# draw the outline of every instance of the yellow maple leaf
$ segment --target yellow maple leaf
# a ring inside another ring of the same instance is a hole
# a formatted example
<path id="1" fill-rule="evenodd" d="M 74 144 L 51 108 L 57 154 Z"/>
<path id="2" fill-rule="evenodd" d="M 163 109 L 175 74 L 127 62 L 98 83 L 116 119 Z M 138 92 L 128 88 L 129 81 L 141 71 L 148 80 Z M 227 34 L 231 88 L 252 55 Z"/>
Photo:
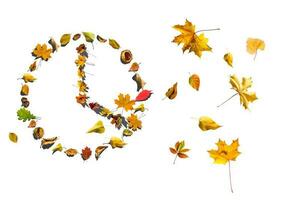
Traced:
<path id="1" fill-rule="evenodd" d="M 230 145 L 227 145 L 226 142 L 219 139 L 219 140 L 216 144 L 218 148 L 219 149 L 214 150 L 214 149 L 208 151 L 210 157 L 214 159 L 214 163 L 217 164 L 225 164 L 230 161 L 235 161 L 236 159 L 240 154 L 240 153 L 238 150 L 239 144 L 238 139 L 233 141 Z"/>
<path id="2" fill-rule="evenodd" d="M 176 36 L 173 40 L 172 42 L 179 44 L 177 45 L 183 44 L 183 45 L 182 49 L 184 53 L 187 50 L 189 50 L 189 52 L 193 52 L 199 57 L 201 57 L 203 51 L 210 51 L 213 49 L 206 43 L 208 43 L 208 39 L 205 37 L 203 33 L 199 35 L 197 35 L 197 33 L 203 31 L 218 30 L 220 29 L 210 29 L 198 31 L 195 31 L 195 25 L 193 25 L 190 21 L 186 20 L 184 25 L 177 25 L 173 26 L 174 29 L 180 32 L 180 35 Z"/>
<path id="3" fill-rule="evenodd" d="M 78 55 L 78 57 L 75 61 L 75 64 L 80 68 L 84 67 L 87 59 L 86 58 L 85 56 Z"/>
<path id="4" fill-rule="evenodd" d="M 33 51 L 32 54 L 34 56 L 37 58 L 40 58 L 46 61 L 50 58 L 51 58 L 52 49 L 47 49 L 47 45 L 45 44 L 42 45 L 38 44 L 37 45 Z"/>
<path id="5" fill-rule="evenodd" d="M 138 130 L 136 129 L 141 129 L 142 127 L 142 121 L 138 119 L 137 115 L 133 114 L 130 114 L 132 115 L 128 117 L 127 120 L 129 124 L 129 128 L 133 130 L 134 131 Z"/>
<path id="6" fill-rule="evenodd" d="M 109 142 L 109 143 L 113 149 L 116 148 L 123 148 L 126 144 L 122 139 L 114 136 L 112 136 Z"/>
<path id="7" fill-rule="evenodd" d="M 248 89 L 252 86 L 252 82 L 251 78 L 248 78 L 244 77 L 243 76 L 241 84 L 236 75 L 232 75 L 230 78 L 230 84 L 232 85 L 232 89 L 234 89 L 237 93 L 235 94 L 239 94 L 240 98 L 240 102 L 242 106 L 243 105 L 246 110 L 248 107 L 249 102 L 252 102 L 256 100 L 257 98 L 256 93 L 254 92 L 249 92 Z"/>
<path id="8" fill-rule="evenodd" d="M 118 96 L 118 97 L 119 98 L 114 100 L 116 105 L 117 105 L 117 108 L 122 108 L 126 110 L 124 111 L 133 110 L 133 106 L 135 103 L 135 101 L 134 100 L 130 100 L 130 95 L 128 94 L 124 95 L 120 93 Z"/>
<path id="9" fill-rule="evenodd" d="M 258 50 L 262 50 L 262 52 L 265 48 L 265 42 L 263 40 L 255 38 L 248 38 L 247 41 L 247 52 L 251 54 L 252 54 L 256 55 L 254 57 L 255 60 L 257 53 Z"/>

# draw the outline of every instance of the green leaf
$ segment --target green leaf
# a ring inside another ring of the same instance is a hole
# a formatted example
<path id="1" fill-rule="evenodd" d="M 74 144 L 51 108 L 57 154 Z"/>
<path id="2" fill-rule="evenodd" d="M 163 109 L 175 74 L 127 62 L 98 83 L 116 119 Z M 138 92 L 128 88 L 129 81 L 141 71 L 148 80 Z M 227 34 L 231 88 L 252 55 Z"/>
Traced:
<path id="1" fill-rule="evenodd" d="M 92 42 L 94 41 L 95 37 L 94 33 L 90 32 L 82 32 L 87 42 L 93 43 Z"/>
<path id="2" fill-rule="evenodd" d="M 36 119 L 36 116 L 34 115 L 28 110 L 24 108 L 22 108 L 17 111 L 18 120 L 22 120 L 23 122 L 30 121 L 32 119 Z"/>

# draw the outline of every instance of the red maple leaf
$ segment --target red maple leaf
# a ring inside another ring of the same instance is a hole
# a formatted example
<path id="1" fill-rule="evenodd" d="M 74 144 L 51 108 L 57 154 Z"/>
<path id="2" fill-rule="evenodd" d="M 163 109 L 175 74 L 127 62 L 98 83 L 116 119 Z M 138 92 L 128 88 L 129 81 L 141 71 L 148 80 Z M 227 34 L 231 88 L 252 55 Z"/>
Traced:
<path id="1" fill-rule="evenodd" d="M 92 154 L 92 152 L 90 148 L 86 146 L 83 150 L 82 148 L 82 152 L 81 155 L 83 160 L 85 160 L 89 159 Z"/>

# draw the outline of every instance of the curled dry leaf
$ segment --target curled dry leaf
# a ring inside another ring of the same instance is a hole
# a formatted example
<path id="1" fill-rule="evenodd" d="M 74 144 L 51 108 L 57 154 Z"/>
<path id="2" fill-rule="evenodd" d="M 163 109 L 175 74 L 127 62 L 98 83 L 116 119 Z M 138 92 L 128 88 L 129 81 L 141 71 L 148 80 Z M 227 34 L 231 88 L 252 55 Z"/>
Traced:
<path id="1" fill-rule="evenodd" d="M 60 152 L 62 152 L 63 148 L 63 147 L 61 143 L 57 144 L 52 150 L 52 154 L 53 154 L 59 151 Z"/>
<path id="2" fill-rule="evenodd" d="M 173 86 L 169 88 L 165 94 L 166 96 L 167 97 L 171 100 L 175 98 L 177 95 L 177 81 Z"/>
<path id="3" fill-rule="evenodd" d="M 120 60 L 123 64 L 127 64 L 131 62 L 133 58 L 133 56 L 130 50 L 123 50 L 122 52 L 121 50 L 120 56 Z"/>
<path id="4" fill-rule="evenodd" d="M 92 152 L 90 148 L 86 146 L 83 150 L 82 148 L 81 156 L 83 160 L 88 160 L 92 154 Z"/>
<path id="5" fill-rule="evenodd" d="M 122 139 L 114 136 L 112 136 L 109 142 L 109 143 L 113 149 L 116 148 L 123 148 L 126 144 Z"/>
<path id="6" fill-rule="evenodd" d="M 35 128 L 37 123 L 36 122 L 35 120 L 31 120 L 28 126 L 28 128 Z"/>
<path id="7" fill-rule="evenodd" d="M 137 72 L 139 69 L 139 64 L 137 62 L 133 62 L 135 63 L 132 63 L 130 69 L 129 67 L 129 72 Z"/>
<path id="8" fill-rule="evenodd" d="M 29 70 L 31 72 L 32 72 L 36 70 L 37 69 L 37 65 L 35 60 L 31 65 L 30 63 Z"/>
<path id="9" fill-rule="evenodd" d="M 95 34 L 91 32 L 83 32 L 83 34 L 85 38 L 86 41 L 92 43 L 93 42 L 95 38 Z"/>
<path id="10" fill-rule="evenodd" d="M 230 67 L 233 67 L 233 57 L 232 53 L 226 53 L 223 58 Z"/>
<path id="11" fill-rule="evenodd" d="M 215 130 L 221 127 L 221 126 L 214 121 L 214 120 L 207 116 L 201 116 L 199 119 L 199 128 L 203 131 L 211 130 Z"/>
<path id="12" fill-rule="evenodd" d="M 137 86 L 137 91 L 140 91 L 142 89 L 143 90 L 146 83 L 144 80 L 142 80 L 141 76 L 137 73 L 131 78 L 136 82 Z"/>
<path id="13" fill-rule="evenodd" d="M 76 149 L 70 148 L 65 151 L 63 152 L 69 157 L 73 157 L 78 154 L 78 151 Z"/>
<path id="14" fill-rule="evenodd" d="M 10 132 L 9 134 L 9 138 L 11 142 L 16 143 L 18 142 L 18 137 L 16 133 Z"/>
<path id="15" fill-rule="evenodd" d="M 134 108 L 134 113 L 139 112 L 144 112 L 145 110 L 144 104 L 143 103 L 138 106 Z"/>
<path id="16" fill-rule="evenodd" d="M 100 120 L 96 122 L 87 132 L 88 133 L 93 133 L 93 132 L 101 134 L 105 132 L 105 128 L 103 122 Z"/>
<path id="17" fill-rule="evenodd" d="M 48 149 L 54 145 L 58 138 L 59 137 L 53 137 L 51 138 L 43 138 L 41 141 L 41 148 L 46 149 Z"/>
<path id="18" fill-rule="evenodd" d="M 64 47 L 70 42 L 71 38 L 71 34 L 63 34 L 60 39 L 61 46 Z"/>
<path id="19" fill-rule="evenodd" d="M 119 43 L 117 41 L 113 39 L 109 39 L 109 44 L 112 48 L 117 49 L 121 48 L 120 47 Z"/>
<path id="20" fill-rule="evenodd" d="M 39 140 L 37 139 L 41 139 L 44 135 L 44 129 L 41 127 L 36 127 L 33 131 L 33 135 L 34 139 Z"/>
<path id="21" fill-rule="evenodd" d="M 96 160 L 98 160 L 103 152 L 109 147 L 107 146 L 98 146 L 95 150 L 95 156 Z"/>
<path id="22" fill-rule="evenodd" d="M 129 129 L 124 129 L 123 132 L 123 136 L 127 137 L 132 136 L 133 133 L 134 132 Z"/>
<path id="23" fill-rule="evenodd" d="M 189 79 L 189 83 L 191 86 L 193 88 L 198 91 L 200 86 L 200 79 L 198 75 L 196 74 L 194 74 L 190 76 Z"/>
<path id="24" fill-rule="evenodd" d="M 98 35 L 97 36 L 97 40 L 102 43 L 104 43 L 108 41 L 102 37 Z"/>
<path id="25" fill-rule="evenodd" d="M 22 85 L 20 94 L 23 96 L 27 96 L 29 93 L 29 86 L 27 84 L 23 84 L 25 85 Z"/>
<path id="26" fill-rule="evenodd" d="M 36 79 L 33 75 L 29 73 L 25 73 L 22 77 L 22 81 L 23 79 L 25 83 L 32 82 L 34 82 Z"/>
<path id="27" fill-rule="evenodd" d="M 51 39 L 47 42 L 51 45 L 52 49 L 52 53 L 55 53 L 53 52 L 58 51 L 59 46 L 60 47 L 53 38 L 49 38 Z"/>
<path id="28" fill-rule="evenodd" d="M 81 35 L 82 34 L 78 33 L 74 35 L 72 39 L 75 41 L 78 41 L 76 40 L 80 39 Z"/>

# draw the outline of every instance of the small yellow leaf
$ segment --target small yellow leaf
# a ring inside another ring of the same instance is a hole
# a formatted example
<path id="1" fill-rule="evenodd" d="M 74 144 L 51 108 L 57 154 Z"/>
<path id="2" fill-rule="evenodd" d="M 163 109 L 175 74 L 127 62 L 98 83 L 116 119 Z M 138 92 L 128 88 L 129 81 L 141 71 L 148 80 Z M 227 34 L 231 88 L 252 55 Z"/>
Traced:
<path id="1" fill-rule="evenodd" d="M 26 84 L 22 85 L 22 86 L 20 94 L 23 96 L 25 96 L 29 94 L 29 86 Z"/>
<path id="2" fill-rule="evenodd" d="M 177 81 L 173 86 L 169 88 L 165 94 L 166 96 L 167 97 L 171 100 L 175 98 L 177 95 Z"/>
<path id="3" fill-rule="evenodd" d="M 71 34 L 63 34 L 61 37 L 60 42 L 62 47 L 66 46 L 70 41 L 71 37 Z"/>
<path id="4" fill-rule="evenodd" d="M 265 42 L 263 40 L 255 38 L 248 38 L 247 41 L 247 52 L 251 54 L 255 54 L 259 48 L 259 50 L 264 50 L 265 48 Z"/>
<path id="5" fill-rule="evenodd" d="M 223 58 L 229 66 L 233 67 L 233 55 L 230 53 L 226 53 Z"/>
<path id="6" fill-rule="evenodd" d="M 91 32 L 83 32 L 84 38 L 85 36 L 86 41 L 92 43 L 93 42 L 95 38 L 95 34 Z"/>
<path id="7" fill-rule="evenodd" d="M 126 143 L 120 138 L 113 136 L 112 136 L 109 142 L 109 143 L 112 147 L 113 149 L 116 148 L 123 148 Z"/>
<path id="8" fill-rule="evenodd" d="M 121 48 L 120 47 L 120 46 L 117 41 L 113 39 L 109 39 L 109 44 L 112 48 L 117 49 Z"/>
<path id="9" fill-rule="evenodd" d="M 199 128 L 203 131 L 211 130 L 215 130 L 221 127 L 221 126 L 214 121 L 214 120 L 207 116 L 201 116 L 199 119 Z"/>
<path id="10" fill-rule="evenodd" d="M 53 154 L 58 151 L 61 152 L 62 152 L 63 148 L 62 144 L 60 143 L 56 145 L 52 150 L 53 151 L 52 154 Z"/>
<path id="11" fill-rule="evenodd" d="M 191 86 L 193 88 L 198 91 L 200 86 L 200 79 L 198 75 L 196 74 L 194 74 L 190 76 L 189 79 L 189 83 Z"/>
<path id="12" fill-rule="evenodd" d="M 17 143 L 18 139 L 18 138 L 17 134 L 10 132 L 9 134 L 9 138 L 11 142 Z"/>
<path id="13" fill-rule="evenodd" d="M 23 79 L 25 83 L 32 82 L 34 82 L 36 79 L 33 75 L 29 73 L 25 73 L 22 78 Z"/>
<path id="14" fill-rule="evenodd" d="M 100 120 L 96 122 L 87 132 L 88 133 L 93 133 L 93 132 L 101 134 L 105 132 L 105 128 L 102 121 Z"/>

